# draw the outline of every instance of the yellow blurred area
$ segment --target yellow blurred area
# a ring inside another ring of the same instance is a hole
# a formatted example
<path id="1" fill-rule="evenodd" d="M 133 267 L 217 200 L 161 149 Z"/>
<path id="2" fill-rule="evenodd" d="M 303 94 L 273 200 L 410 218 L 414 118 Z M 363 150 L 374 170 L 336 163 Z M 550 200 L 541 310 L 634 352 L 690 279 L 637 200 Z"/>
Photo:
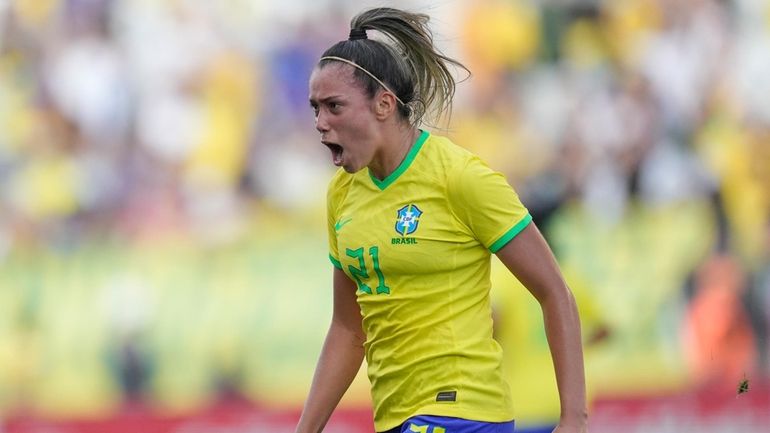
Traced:
<path id="1" fill-rule="evenodd" d="M 50 22 L 53 14 L 61 5 L 61 0 L 16 0 L 11 3 L 14 7 L 15 11 L 23 22 L 31 27 L 40 27 L 45 25 Z"/>
<path id="2" fill-rule="evenodd" d="M 606 7 L 605 11 L 607 42 L 611 49 L 614 57 L 619 59 L 626 65 L 635 65 L 639 60 L 639 56 L 642 51 L 642 45 L 650 34 L 660 27 L 662 18 L 660 10 L 655 6 L 654 2 L 642 0 L 621 0 L 605 2 Z"/>
<path id="3" fill-rule="evenodd" d="M 705 160 L 719 177 L 722 183 L 726 209 L 735 231 L 735 247 L 746 261 L 754 266 L 762 260 L 762 255 L 767 247 L 765 239 L 756 233 L 762 233 L 770 219 L 770 149 L 768 142 L 770 134 L 768 127 L 747 129 L 740 126 L 733 117 L 725 114 L 714 118 L 701 133 L 696 143 Z"/>
<path id="4" fill-rule="evenodd" d="M 28 102 L 30 96 L 28 90 L 19 84 L 18 78 L 21 73 L 21 60 L 18 55 L 6 54 L 0 54 L 0 94 L 4 95 L 0 102 L 0 126 L 9 139 L 0 141 L 4 151 L 15 153 L 20 151 L 28 143 L 28 139 L 37 123 L 37 113 L 29 107 Z"/>
<path id="5" fill-rule="evenodd" d="M 237 183 L 246 163 L 250 119 L 259 112 L 256 96 L 253 91 L 256 87 L 254 68 L 249 60 L 235 53 L 226 53 L 212 60 L 212 64 L 206 70 L 201 83 L 205 110 L 206 123 L 203 128 L 201 143 L 193 149 L 187 160 L 187 174 L 195 184 L 231 187 Z"/>
<path id="6" fill-rule="evenodd" d="M 19 173 L 17 178 L 13 180 L 17 203 L 26 212 L 35 218 L 44 219 L 51 217 L 59 217 L 72 214 L 77 208 L 76 194 L 77 170 L 73 161 L 62 155 L 51 155 L 47 158 L 43 158 L 30 162 L 24 170 Z"/>
<path id="7" fill-rule="evenodd" d="M 324 187 L 334 172 L 307 103 L 307 79 L 323 50 L 347 36 L 350 17 L 364 7 L 360 2 L 221 2 L 164 0 L 110 1 L 0 0 L 0 419 L 20 413 L 50 418 L 104 418 L 138 404 L 169 415 L 194 414 L 220 401 L 246 400 L 268 408 L 298 410 L 305 398 L 331 315 L 331 265 L 327 257 Z M 593 2 L 470 0 L 458 2 L 394 1 L 389 5 L 429 13 L 438 47 L 470 68 L 470 80 L 458 84 L 450 126 L 434 130 L 478 155 L 513 184 L 551 245 L 581 310 L 590 398 L 641 397 L 699 388 L 706 378 L 723 375 L 722 366 L 744 370 L 752 380 L 770 379 L 769 345 L 770 269 L 770 77 L 770 4 L 759 2 L 608 0 Z M 493 293 L 497 337 L 505 351 L 505 366 L 521 426 L 553 423 L 558 415 L 558 400 L 539 305 L 493 257 Z M 341 404 L 347 408 L 368 408 L 371 403 L 364 365 Z M 721 290 L 697 278 L 716 274 Z M 729 354 L 737 346 L 750 360 Z M 709 344 L 719 346 L 712 363 Z M 740 340 L 725 330 L 741 329 Z"/>
<path id="8" fill-rule="evenodd" d="M 610 229 L 599 225 L 588 210 L 573 205 L 555 218 L 553 225 L 547 228 L 552 235 L 565 279 L 575 296 L 581 318 L 589 400 L 598 395 L 624 396 L 655 395 L 682 390 L 695 379 L 689 375 L 676 332 L 659 328 L 662 320 L 676 328 L 678 284 L 685 276 L 683 271 L 706 255 L 713 240 L 706 234 L 711 233 L 713 222 L 706 206 L 687 205 L 651 211 L 635 207 L 627 222 Z M 523 426 L 549 424 L 559 418 L 559 403 L 554 373 L 538 303 L 498 260 L 494 260 L 492 278 L 497 338 L 503 348 L 506 373 L 512 391 L 517 418 Z"/>
<path id="9" fill-rule="evenodd" d="M 495 324 L 495 337 L 503 348 L 503 364 L 506 378 L 511 390 L 518 425 L 525 426 L 550 425 L 559 417 L 560 407 L 554 371 L 543 325 L 542 313 L 539 304 L 521 283 L 515 279 L 499 260 L 494 259 L 492 270 L 492 294 Z M 586 348 L 585 349 L 589 398 L 595 393 L 593 379 L 599 372 L 593 370 L 593 354 L 596 348 L 587 342 L 591 336 L 603 331 L 605 325 L 594 304 L 589 287 L 568 269 L 564 269 L 565 278 L 570 286 L 577 301 Z"/>
<path id="10" fill-rule="evenodd" d="M 153 358 L 147 398 L 160 412 L 189 413 L 214 401 L 217 377 L 230 375 L 243 395 L 274 407 L 294 407 L 301 404 L 330 315 L 330 265 L 326 257 L 321 218 L 297 219 L 267 212 L 257 217 L 241 241 L 229 246 L 202 248 L 186 242 L 134 246 L 118 244 L 87 245 L 70 253 L 11 258 L 0 278 L 2 314 L 0 318 L 0 410 L 9 410 L 23 402 L 45 415 L 100 416 L 121 402 L 111 360 L 121 338 L 131 335 Z M 610 337 L 585 351 L 592 394 L 622 394 L 680 389 L 688 380 L 680 354 L 667 346 L 677 344 L 659 336 L 658 322 L 675 292 L 683 269 L 703 255 L 709 244 L 710 221 L 702 206 L 684 206 L 653 212 L 638 210 L 628 223 L 609 231 L 601 228 L 586 211 L 574 207 L 560 216 L 552 229 L 559 237 L 555 247 L 561 254 L 564 273 L 578 300 L 586 337 L 606 326 Z M 547 420 L 555 413 L 555 387 L 539 309 L 531 297 L 496 260 L 493 277 L 501 341 L 520 419 L 527 421 Z M 342 405 L 361 408 L 369 404 L 368 383 L 362 371 Z"/>
<path id="11" fill-rule="evenodd" d="M 529 1 L 519 1 L 515 2 L 498 0 L 473 2 L 466 13 L 464 24 L 462 43 L 466 45 L 469 55 L 467 63 L 474 75 L 478 77 L 479 85 L 507 68 L 520 69 L 534 61 L 540 42 L 540 27 L 537 9 Z"/>
<path id="12" fill-rule="evenodd" d="M 202 409 L 215 398 L 217 375 L 232 375 L 241 391 L 252 399 L 283 407 L 301 404 L 330 315 L 330 291 L 331 265 L 323 253 L 326 243 L 319 223 L 309 225 L 296 220 L 262 215 L 238 244 L 203 250 L 188 243 L 171 242 L 164 245 L 137 245 L 112 244 L 86 245 L 64 255 L 56 253 L 10 258 L 0 276 L 0 411 L 7 412 L 23 404 L 47 416 L 98 417 L 115 409 L 122 400 L 114 369 L 115 353 L 124 338 L 130 337 L 153 356 L 147 399 L 161 412 L 182 413 Z M 368 402 L 368 386 L 359 379 L 359 396 Z"/>
<path id="13" fill-rule="evenodd" d="M 602 30 L 596 23 L 586 20 L 576 20 L 567 30 L 564 37 L 564 49 L 565 57 L 579 67 L 586 68 L 597 65 L 603 61 L 607 56 Z"/>

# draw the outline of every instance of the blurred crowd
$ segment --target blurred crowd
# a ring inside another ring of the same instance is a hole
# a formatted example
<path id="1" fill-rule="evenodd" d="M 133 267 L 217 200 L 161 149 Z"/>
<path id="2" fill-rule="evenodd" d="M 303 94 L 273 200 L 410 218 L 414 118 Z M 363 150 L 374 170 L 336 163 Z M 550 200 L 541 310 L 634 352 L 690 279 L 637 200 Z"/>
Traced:
<path id="1" fill-rule="evenodd" d="M 468 66 L 473 74 L 459 85 L 451 123 L 427 126 L 475 152 L 508 177 L 550 241 L 567 274 L 586 286 L 622 357 L 664 349 L 659 362 L 687 375 L 683 380 L 696 386 L 746 376 L 770 378 L 770 37 L 770 0 L 457 0 L 424 9 L 437 23 L 436 43 Z M 152 245 L 168 238 L 186 238 L 198 245 L 228 245 L 252 234 L 273 230 L 267 215 L 322 214 L 325 183 L 334 168 L 315 132 L 307 99 L 307 78 L 322 50 L 347 35 L 349 17 L 365 5 L 354 1 L 282 2 L 167 0 L 0 0 L 0 269 L 17 258 L 73 252 L 98 244 Z M 135 395 L 148 371 L 141 351 L 130 340 L 119 351 L 125 395 Z M 27 311 L 0 318 L 2 333 L 19 335 L 45 323 Z M 7 276 L 0 287 L 18 292 L 47 290 Z M 112 311 L 123 312 L 128 323 L 145 320 L 121 309 L 121 297 Z M 20 397 L 0 393 L 0 410 Z M 0 347 L 0 369 L 10 356 Z M 394 6 L 413 7 L 407 2 L 391 2 Z"/>
<path id="2" fill-rule="evenodd" d="M 590 289 L 600 312 L 603 325 L 614 331 L 615 347 L 635 345 L 616 352 L 625 353 L 624 372 L 614 376 L 600 358 L 595 361 L 612 392 L 645 388 L 641 383 L 630 385 L 623 379 L 637 371 L 651 383 L 684 381 L 699 386 L 734 386 L 742 376 L 769 377 L 768 320 L 770 307 L 770 108 L 766 78 L 770 72 L 770 2 L 693 0 L 647 1 L 618 1 L 530 2 L 488 1 L 469 6 L 462 20 L 463 55 L 474 74 L 454 118 L 454 137 L 507 175 L 548 237 L 566 273 Z M 652 365 L 671 365 L 671 353 L 682 354 L 681 370 L 664 379 Z"/>

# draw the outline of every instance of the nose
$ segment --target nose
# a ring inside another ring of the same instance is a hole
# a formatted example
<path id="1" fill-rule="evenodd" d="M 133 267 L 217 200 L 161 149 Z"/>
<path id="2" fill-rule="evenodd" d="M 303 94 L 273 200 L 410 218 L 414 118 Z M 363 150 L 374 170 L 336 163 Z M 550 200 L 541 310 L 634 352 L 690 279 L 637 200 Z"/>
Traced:
<path id="1" fill-rule="evenodd" d="M 329 131 L 329 129 L 328 122 L 326 121 L 322 111 L 316 115 L 315 120 L 315 126 L 317 130 L 321 133 L 324 133 Z"/>

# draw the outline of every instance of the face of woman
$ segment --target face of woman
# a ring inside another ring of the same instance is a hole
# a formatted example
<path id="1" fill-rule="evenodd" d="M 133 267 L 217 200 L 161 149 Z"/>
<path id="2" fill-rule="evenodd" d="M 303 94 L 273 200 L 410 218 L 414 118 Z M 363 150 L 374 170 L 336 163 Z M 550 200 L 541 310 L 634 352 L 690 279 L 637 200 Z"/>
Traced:
<path id="1" fill-rule="evenodd" d="M 309 100 L 315 114 L 315 125 L 321 136 L 321 142 L 330 149 L 333 164 L 353 174 L 370 164 L 376 153 L 377 132 L 378 122 L 375 115 L 373 100 L 367 96 L 353 74 L 353 66 L 330 64 L 322 68 L 316 68 L 311 75 L 309 85 Z"/>

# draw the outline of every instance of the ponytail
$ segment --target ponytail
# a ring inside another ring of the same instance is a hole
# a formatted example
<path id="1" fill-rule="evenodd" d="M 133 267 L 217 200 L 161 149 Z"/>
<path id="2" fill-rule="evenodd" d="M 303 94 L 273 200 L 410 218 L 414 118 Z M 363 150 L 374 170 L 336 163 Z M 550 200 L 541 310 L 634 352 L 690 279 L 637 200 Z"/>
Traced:
<path id="1" fill-rule="evenodd" d="M 456 83 L 449 69 L 450 64 L 469 73 L 467 68 L 459 62 L 442 54 L 434 45 L 432 34 L 428 26 L 428 15 L 391 8 L 373 8 L 360 13 L 352 18 L 349 39 L 339 42 L 324 52 L 318 67 L 323 67 L 330 62 L 341 61 L 352 64 L 357 69 L 353 72 L 371 98 L 383 87 L 396 95 L 400 115 L 415 126 L 424 121 L 434 125 L 442 119 L 451 117 L 451 109 Z M 374 30 L 385 36 L 387 41 L 368 39 L 367 30 Z"/>

